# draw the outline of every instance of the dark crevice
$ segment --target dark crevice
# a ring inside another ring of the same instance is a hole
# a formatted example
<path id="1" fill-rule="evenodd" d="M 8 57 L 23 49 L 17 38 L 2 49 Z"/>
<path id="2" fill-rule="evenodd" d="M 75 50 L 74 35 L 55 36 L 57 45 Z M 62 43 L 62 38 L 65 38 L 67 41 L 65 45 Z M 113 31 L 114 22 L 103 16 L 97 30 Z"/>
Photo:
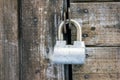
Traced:
<path id="1" fill-rule="evenodd" d="M 72 65 L 70 64 L 65 64 L 64 67 L 65 73 L 64 71 L 65 79 L 66 80 L 73 80 L 72 77 Z M 68 41 L 67 42 L 67 44 L 71 44 L 71 29 L 68 27 L 70 27 L 69 24 L 66 24 L 66 33 L 62 33 L 64 34 L 64 40 Z M 68 9 L 70 6 L 70 0 L 63 0 L 66 1 L 62 3 L 67 3 L 63 5 L 63 8 L 65 8 L 67 7 L 66 18 L 67 19 L 69 19 L 70 16 L 69 15 Z M 65 10 L 66 9 L 64 9 L 64 10 Z"/>
<path id="2" fill-rule="evenodd" d="M 18 4 L 17 2 L 18 6 L 18 10 L 17 8 L 18 12 L 18 42 L 19 56 L 19 80 L 23 80 L 22 77 L 22 27 L 21 29 L 22 23 L 22 0 L 17 0 Z"/>

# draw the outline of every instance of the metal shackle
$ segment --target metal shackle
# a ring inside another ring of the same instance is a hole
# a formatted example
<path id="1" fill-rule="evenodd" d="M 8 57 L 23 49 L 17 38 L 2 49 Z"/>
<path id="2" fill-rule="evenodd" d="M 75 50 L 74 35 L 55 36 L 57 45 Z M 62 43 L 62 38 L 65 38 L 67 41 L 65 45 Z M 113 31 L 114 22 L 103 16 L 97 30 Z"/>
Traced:
<path id="1" fill-rule="evenodd" d="M 76 27 L 77 31 L 77 41 L 82 41 L 82 29 L 79 23 L 76 21 L 72 19 L 70 20 L 71 24 L 72 24 Z M 63 36 L 62 31 L 64 23 L 64 22 L 63 20 L 59 26 L 58 33 L 58 38 L 59 40 L 63 40 Z M 68 21 L 68 20 L 67 19 L 67 21 Z"/>

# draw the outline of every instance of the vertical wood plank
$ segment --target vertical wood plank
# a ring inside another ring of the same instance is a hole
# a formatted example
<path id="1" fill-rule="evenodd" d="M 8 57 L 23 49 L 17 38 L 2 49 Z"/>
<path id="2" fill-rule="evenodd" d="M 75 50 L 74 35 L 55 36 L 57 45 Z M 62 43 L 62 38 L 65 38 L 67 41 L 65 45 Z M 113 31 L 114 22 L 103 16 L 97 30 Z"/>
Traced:
<path id="1" fill-rule="evenodd" d="M 47 56 L 47 54 L 51 54 L 52 53 L 55 40 L 56 32 L 55 26 L 56 28 L 58 23 L 57 23 L 60 18 L 60 13 L 57 12 L 60 11 L 59 5 L 61 4 L 61 0 L 21 0 L 20 18 L 20 21 L 21 25 L 19 26 L 20 34 L 19 39 L 20 37 L 20 47 L 19 45 L 20 53 L 20 80 L 56 80 L 57 78 L 57 72 L 55 66 L 55 65 L 49 63 L 47 59 L 45 59 Z"/>
<path id="2" fill-rule="evenodd" d="M 3 25 L 3 15 L 2 17 L 3 11 L 3 2 L 4 1 L 0 0 L 0 80 L 3 80 L 4 75 L 3 74 L 3 59 L 2 46 L 2 36 L 3 34 L 2 35 L 3 29 L 2 31 Z"/>
<path id="3" fill-rule="evenodd" d="M 0 63 L 1 67 L 0 70 L 3 70 L 1 71 L 0 71 L 1 75 L 0 73 L 0 80 L 19 80 L 19 62 L 18 57 L 19 59 L 18 52 L 18 33 L 17 35 L 18 30 L 18 26 L 17 22 L 18 24 L 17 15 L 17 0 L 0 0 L 0 20 L 1 18 L 0 23 Z"/>

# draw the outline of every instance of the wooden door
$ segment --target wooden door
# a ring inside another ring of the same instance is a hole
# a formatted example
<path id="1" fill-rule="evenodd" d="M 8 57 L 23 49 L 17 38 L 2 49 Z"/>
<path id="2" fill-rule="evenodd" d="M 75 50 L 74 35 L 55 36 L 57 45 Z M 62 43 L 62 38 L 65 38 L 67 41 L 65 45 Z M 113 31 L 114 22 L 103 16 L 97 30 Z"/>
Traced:
<path id="1" fill-rule="evenodd" d="M 0 80 L 63 80 L 63 73 L 61 65 L 59 65 L 51 64 L 47 58 L 48 58 L 49 54 L 52 54 L 54 45 L 56 41 L 57 35 L 57 30 L 61 20 L 62 0 L 0 0 Z M 79 22 L 82 27 L 82 38 L 85 42 L 86 46 L 86 60 L 84 65 L 73 65 L 73 80 L 120 80 L 120 56 L 120 4 L 119 0 L 116 2 L 112 0 L 105 0 L 105 2 L 99 2 L 99 0 L 96 0 L 96 2 L 89 2 L 90 0 L 85 0 L 88 2 L 83 2 L 82 0 L 71 0 L 71 18 L 74 19 Z M 72 40 L 75 40 L 76 36 L 76 31 L 74 27 L 72 27 Z"/>

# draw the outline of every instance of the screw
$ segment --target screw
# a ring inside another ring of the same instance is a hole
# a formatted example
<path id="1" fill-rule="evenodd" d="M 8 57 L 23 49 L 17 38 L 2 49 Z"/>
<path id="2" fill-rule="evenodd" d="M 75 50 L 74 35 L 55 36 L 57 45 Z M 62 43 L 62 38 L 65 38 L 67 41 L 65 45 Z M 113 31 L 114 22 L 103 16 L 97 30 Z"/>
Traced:
<path id="1" fill-rule="evenodd" d="M 91 30 L 95 31 L 93 30 L 97 29 L 95 27 L 91 27 Z"/>
<path id="2" fill-rule="evenodd" d="M 89 77 L 89 75 L 87 74 L 83 76 L 85 77 L 83 78 L 88 79 Z"/>
<path id="3" fill-rule="evenodd" d="M 84 14 L 85 13 L 88 13 L 88 9 L 83 9 Z"/>
<path id="4" fill-rule="evenodd" d="M 88 56 L 90 55 L 86 54 L 86 58 L 90 57 Z"/>
<path id="5" fill-rule="evenodd" d="M 37 22 L 38 21 L 37 17 L 34 17 L 34 22 Z"/>
<path id="6" fill-rule="evenodd" d="M 88 38 L 88 34 L 82 34 L 82 37 L 86 38 L 87 36 Z"/>
<path id="7" fill-rule="evenodd" d="M 34 17 L 33 22 L 34 20 L 34 25 L 36 25 L 38 21 L 38 18 L 36 17 Z"/>

